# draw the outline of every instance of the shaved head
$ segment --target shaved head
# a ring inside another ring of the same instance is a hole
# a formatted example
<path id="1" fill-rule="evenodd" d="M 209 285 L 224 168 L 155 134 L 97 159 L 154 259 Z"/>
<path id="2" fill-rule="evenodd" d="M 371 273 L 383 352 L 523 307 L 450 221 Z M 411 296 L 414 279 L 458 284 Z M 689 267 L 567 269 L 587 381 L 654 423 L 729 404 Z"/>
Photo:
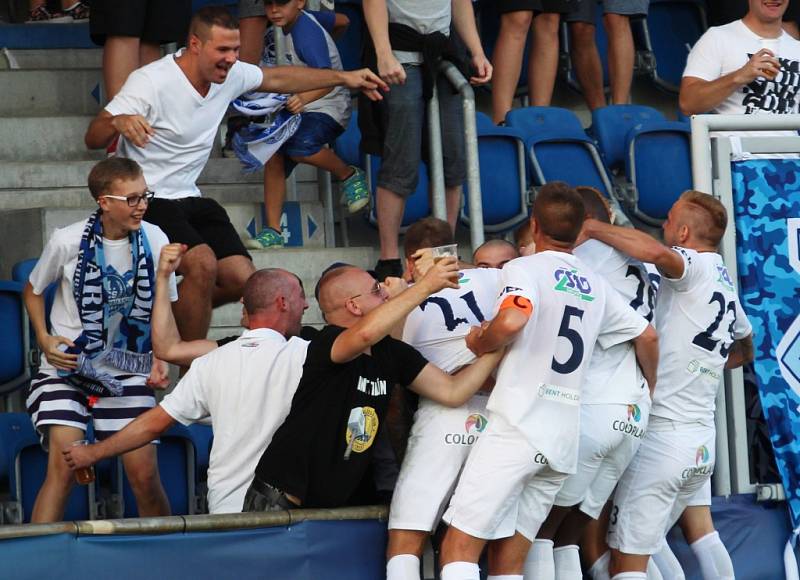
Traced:
<path id="1" fill-rule="evenodd" d="M 519 253 L 514 245 L 503 239 L 494 239 L 487 241 L 476 249 L 473 255 L 473 264 L 480 268 L 502 268 L 507 262 L 519 257 Z"/>
<path id="2" fill-rule="evenodd" d="M 302 285 L 298 277 L 285 270 L 274 268 L 257 270 L 250 276 L 244 286 L 242 300 L 245 310 L 251 316 L 265 310 L 272 308 L 280 297 L 289 297 L 296 291 L 298 286 L 302 289 Z"/>

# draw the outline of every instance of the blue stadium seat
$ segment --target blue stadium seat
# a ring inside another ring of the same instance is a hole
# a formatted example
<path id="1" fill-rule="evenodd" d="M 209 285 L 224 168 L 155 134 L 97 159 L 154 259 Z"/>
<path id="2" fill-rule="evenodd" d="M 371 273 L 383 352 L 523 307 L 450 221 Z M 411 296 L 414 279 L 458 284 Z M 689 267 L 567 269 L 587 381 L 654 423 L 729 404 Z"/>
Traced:
<path id="1" fill-rule="evenodd" d="M 424 162 L 421 162 L 418 169 L 419 177 L 417 188 L 414 193 L 406 199 L 405 211 L 401 224 L 401 233 L 405 232 L 408 227 L 417 221 L 430 215 L 432 211 L 429 194 L 429 181 L 427 168 Z M 367 184 L 371 192 L 370 209 L 368 216 L 369 223 L 377 227 L 376 198 L 376 180 L 381 161 L 381 157 L 368 155 Z"/>
<path id="2" fill-rule="evenodd" d="M 188 428 L 176 423 L 160 437 L 160 442 L 157 446 L 158 468 L 161 480 L 168 499 L 173 515 L 184 515 L 196 513 L 198 502 L 196 494 L 197 480 L 197 461 L 194 441 Z M 134 496 L 120 459 L 115 465 L 113 480 L 114 492 L 121 495 L 124 506 L 122 517 L 138 517 L 138 510 Z"/>
<path id="3" fill-rule="evenodd" d="M 334 152 L 346 163 L 364 169 L 365 165 L 364 157 L 360 150 L 361 135 L 358 124 L 358 110 L 353 110 L 349 123 L 344 132 L 334 141 L 333 148 Z"/>
<path id="4" fill-rule="evenodd" d="M 656 64 L 653 74 L 653 80 L 658 87 L 673 92 L 678 92 L 689 51 L 707 28 L 704 5 L 701 0 L 651 0 L 646 23 L 647 29 L 647 39 L 655 58 Z"/>
<path id="5" fill-rule="evenodd" d="M 0 445 L 3 449 L 2 456 L 5 462 L 9 485 L 10 500 L 3 505 L 2 518 L 6 523 L 29 523 L 36 496 L 45 478 L 47 466 L 47 455 L 42 448 L 29 416 L 25 413 L 1 413 L 0 418 Z M 64 516 L 65 521 L 91 519 L 95 514 L 95 483 L 87 485 L 75 485 L 68 499 Z"/>
<path id="6" fill-rule="evenodd" d="M 334 41 L 339 51 L 344 70 L 354 70 L 362 68 L 362 57 L 363 43 L 366 27 L 360 2 L 355 2 L 352 0 L 340 0 L 336 2 L 336 12 L 344 14 L 348 17 L 350 22 L 348 27 L 342 36 Z"/>
<path id="7" fill-rule="evenodd" d="M 22 300 L 23 284 L 13 281 L 0 281 L 0 327 L 3 331 L 0 335 L 0 395 L 14 391 L 28 382 L 31 377 L 31 370 L 29 360 L 29 334 L 27 317 Z"/>
<path id="8" fill-rule="evenodd" d="M 614 191 L 594 142 L 587 136 L 575 114 L 567 109 L 552 107 L 529 107 L 510 111 L 506 117 L 506 125 L 518 131 L 524 137 L 529 157 L 532 180 L 538 187 L 550 181 L 560 180 L 574 186 L 583 185 L 595 187 L 605 195 L 610 197 Z"/>
<path id="9" fill-rule="evenodd" d="M 643 124 L 655 121 L 666 121 L 665 117 L 657 110 L 650 107 L 638 105 L 612 105 L 596 109 L 592 114 L 592 125 L 589 131 L 597 143 L 602 157 L 608 169 L 615 173 L 623 171 L 627 157 L 627 150 L 625 144 L 625 140 L 629 131 Z"/>
<path id="10" fill-rule="evenodd" d="M 488 116 L 477 112 L 476 117 L 484 230 L 491 233 L 505 232 L 515 227 L 528 218 L 527 197 L 528 183 L 526 165 L 525 143 L 521 134 L 511 128 L 494 126 Z M 464 203 L 461 212 L 461 219 L 465 224 L 469 225 L 469 198 L 465 187 Z"/>
<path id="11" fill-rule="evenodd" d="M 630 183 L 628 204 L 634 216 L 646 223 L 653 225 L 660 225 L 666 217 L 671 206 L 684 191 L 692 188 L 690 136 L 691 132 L 689 125 L 682 122 L 652 122 L 630 131 L 626 138 L 626 148 L 628 152 L 626 163 L 626 172 Z"/>

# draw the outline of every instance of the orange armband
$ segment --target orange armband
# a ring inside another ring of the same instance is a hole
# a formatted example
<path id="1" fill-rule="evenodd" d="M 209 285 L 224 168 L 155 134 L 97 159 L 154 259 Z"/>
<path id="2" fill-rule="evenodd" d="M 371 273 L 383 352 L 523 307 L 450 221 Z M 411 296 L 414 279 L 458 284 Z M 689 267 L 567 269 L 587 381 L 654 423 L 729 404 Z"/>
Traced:
<path id="1" fill-rule="evenodd" d="M 515 309 L 530 317 L 533 311 L 533 306 L 530 300 L 524 297 L 513 295 L 509 295 L 504 299 L 499 308 L 499 311 L 509 308 Z"/>

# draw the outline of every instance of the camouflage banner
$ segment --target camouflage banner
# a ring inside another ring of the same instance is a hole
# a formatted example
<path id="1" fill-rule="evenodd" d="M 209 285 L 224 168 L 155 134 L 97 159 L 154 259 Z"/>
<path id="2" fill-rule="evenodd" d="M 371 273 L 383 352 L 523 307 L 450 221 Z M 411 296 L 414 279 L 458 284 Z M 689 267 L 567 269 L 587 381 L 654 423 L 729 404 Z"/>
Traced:
<path id="1" fill-rule="evenodd" d="M 800 161 L 788 159 L 742 161 L 732 164 L 733 193 L 737 236 L 737 256 L 742 304 L 754 328 L 755 370 L 762 405 L 778 467 L 780 471 L 794 528 L 800 526 L 800 383 L 800 257 L 798 253 L 800 230 Z"/>

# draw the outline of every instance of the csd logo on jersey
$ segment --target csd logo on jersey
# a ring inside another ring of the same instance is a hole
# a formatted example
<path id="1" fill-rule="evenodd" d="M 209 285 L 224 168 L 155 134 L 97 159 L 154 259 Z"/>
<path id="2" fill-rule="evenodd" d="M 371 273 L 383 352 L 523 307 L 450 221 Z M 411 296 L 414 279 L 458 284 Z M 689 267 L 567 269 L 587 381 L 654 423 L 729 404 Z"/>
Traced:
<path id="1" fill-rule="evenodd" d="M 554 277 L 558 284 L 553 288 L 557 291 L 564 292 L 580 298 L 585 301 L 590 302 L 596 298 L 591 294 L 592 290 L 589 281 L 586 277 L 581 275 L 577 269 L 558 268 L 554 273 Z"/>
<path id="2" fill-rule="evenodd" d="M 463 445 L 470 446 L 475 443 L 488 424 L 487 418 L 481 414 L 477 413 L 473 413 L 468 416 L 464 425 L 465 429 L 465 433 L 447 433 L 444 438 L 445 445 Z"/>
<path id="3" fill-rule="evenodd" d="M 682 473 L 682 479 L 688 479 L 697 475 L 711 475 L 712 471 L 712 466 L 710 463 L 710 453 L 708 449 L 704 444 L 697 449 L 695 457 L 695 466 L 684 469 Z"/>

